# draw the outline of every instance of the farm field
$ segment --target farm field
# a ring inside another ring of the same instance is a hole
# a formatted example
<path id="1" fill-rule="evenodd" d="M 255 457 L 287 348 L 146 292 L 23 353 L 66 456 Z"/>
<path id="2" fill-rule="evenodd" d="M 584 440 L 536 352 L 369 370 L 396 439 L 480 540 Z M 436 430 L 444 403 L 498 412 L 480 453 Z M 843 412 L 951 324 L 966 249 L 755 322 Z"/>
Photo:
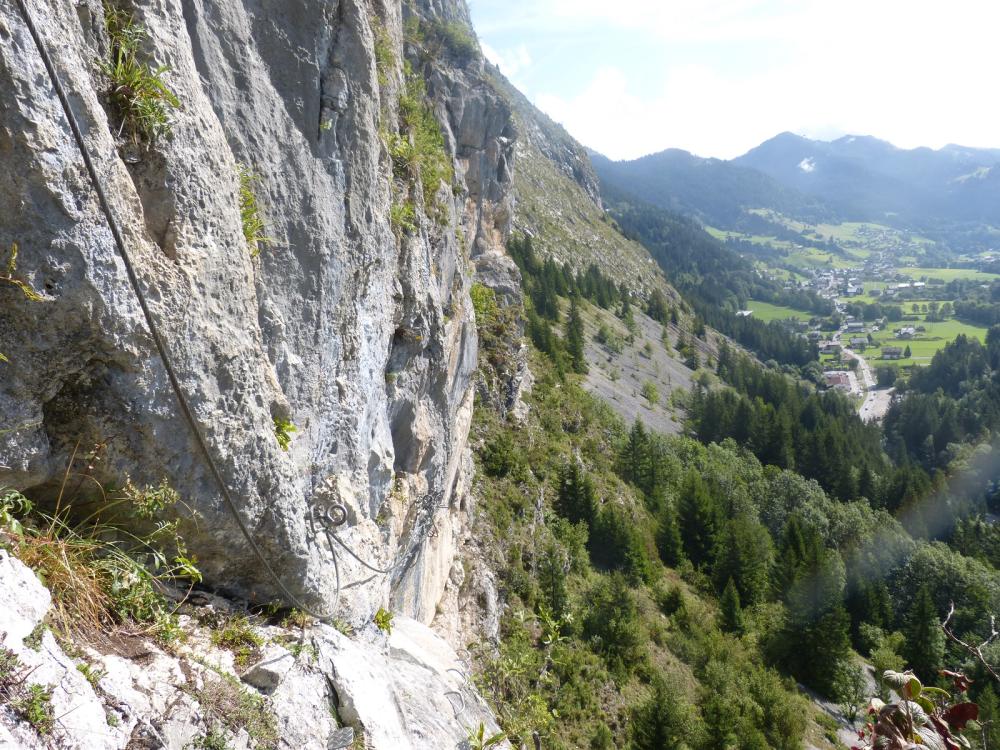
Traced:
<path id="1" fill-rule="evenodd" d="M 797 318 L 803 321 L 807 321 L 816 316 L 815 313 L 810 312 L 754 300 L 750 300 L 747 304 L 747 309 L 752 310 L 754 318 L 767 322 L 778 320 L 785 320 L 793 318 Z"/>
<path id="2" fill-rule="evenodd" d="M 714 237 L 723 241 L 731 238 L 748 242 L 758 245 L 769 245 L 774 248 L 781 250 L 790 251 L 796 249 L 796 244 L 787 240 L 782 240 L 771 236 L 755 235 L 749 235 L 742 232 L 727 230 L 723 230 L 706 225 L 705 230 Z"/>
<path id="3" fill-rule="evenodd" d="M 912 365 L 927 365 L 935 353 L 961 333 L 985 342 L 986 328 L 951 319 L 941 322 L 929 323 L 925 321 L 897 323 L 890 323 L 889 330 L 877 332 L 873 334 L 877 346 L 898 346 L 904 349 L 909 346 L 911 350 L 911 358 L 896 360 L 886 360 L 881 357 L 878 351 L 870 347 L 864 356 L 873 364 L 896 364 L 904 367 Z M 923 325 L 927 332 L 920 332 L 914 339 L 897 339 L 892 330 L 904 325 Z"/>
<path id="4" fill-rule="evenodd" d="M 846 269 L 859 266 L 859 261 L 842 256 L 836 253 L 811 247 L 806 247 L 789 252 L 786 259 L 789 264 L 806 269 Z"/>
<path id="5" fill-rule="evenodd" d="M 1000 275 L 992 273 L 981 272 L 974 269 L 954 268 L 931 268 L 909 267 L 901 267 L 896 270 L 901 274 L 914 279 L 919 279 L 925 277 L 932 279 L 939 279 L 945 282 L 961 279 L 980 280 L 987 283 L 999 279 Z"/>

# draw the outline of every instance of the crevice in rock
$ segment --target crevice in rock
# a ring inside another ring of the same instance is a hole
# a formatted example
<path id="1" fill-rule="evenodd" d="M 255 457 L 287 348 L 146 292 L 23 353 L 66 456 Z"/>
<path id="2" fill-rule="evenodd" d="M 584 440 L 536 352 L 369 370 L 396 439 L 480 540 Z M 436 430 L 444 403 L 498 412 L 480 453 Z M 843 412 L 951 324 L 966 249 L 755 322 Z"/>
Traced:
<path id="1" fill-rule="evenodd" d="M 131 165 L 128 171 L 142 206 L 143 219 L 150 239 L 157 244 L 167 257 L 174 261 L 177 259 L 176 249 L 177 235 L 176 219 L 177 215 L 176 197 L 165 157 L 157 151 L 149 149 L 140 153 L 140 161 Z"/>

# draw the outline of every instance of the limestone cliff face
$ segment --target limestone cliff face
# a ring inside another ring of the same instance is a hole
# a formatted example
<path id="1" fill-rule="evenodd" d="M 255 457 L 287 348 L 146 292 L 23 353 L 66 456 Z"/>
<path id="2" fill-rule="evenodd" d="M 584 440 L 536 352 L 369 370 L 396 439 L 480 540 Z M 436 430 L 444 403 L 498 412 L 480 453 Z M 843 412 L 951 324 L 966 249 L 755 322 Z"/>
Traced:
<path id="1" fill-rule="evenodd" d="M 485 81 L 479 50 L 465 59 L 431 59 L 419 43 L 405 43 L 401 3 L 375 0 L 143 0 L 127 6 L 150 33 L 146 50 L 156 63 L 170 65 L 166 80 L 183 104 L 172 115 L 172 132 L 147 151 L 123 146 L 105 100 L 108 85 L 95 64 L 110 53 L 100 0 L 29 2 L 65 86 L 185 391 L 253 535 L 287 585 L 314 607 L 360 623 L 391 596 L 399 612 L 429 622 L 452 563 L 461 482 L 478 345 L 469 293 L 475 265 L 497 262 L 511 221 L 510 190 L 514 134 L 508 108 Z M 260 601 L 279 594 L 234 524 L 179 412 L 63 113 L 16 5 L 0 6 L 0 248 L 20 247 L 18 274 L 44 294 L 43 302 L 28 302 L 12 287 L 0 286 L 0 375 L 0 483 L 52 498 L 70 467 L 71 487 L 170 481 L 193 511 L 184 533 L 210 583 Z M 435 219 L 417 207 L 417 231 L 394 231 L 389 218 L 395 191 L 385 133 L 397 130 L 404 55 L 422 77 L 455 170 L 454 185 L 440 185 Z M 238 192 L 240 163 L 253 170 L 269 243 L 253 258 L 242 235 Z M 391 573 L 375 574 L 337 547 L 341 588 L 338 602 L 334 553 L 313 519 L 337 502 L 346 506 L 348 519 L 336 534 L 364 560 Z M 468 23 L 462 0 L 422 0 L 405 12 L 428 20 Z M 297 428 L 287 452 L 278 445 L 273 419 L 289 419 Z"/>

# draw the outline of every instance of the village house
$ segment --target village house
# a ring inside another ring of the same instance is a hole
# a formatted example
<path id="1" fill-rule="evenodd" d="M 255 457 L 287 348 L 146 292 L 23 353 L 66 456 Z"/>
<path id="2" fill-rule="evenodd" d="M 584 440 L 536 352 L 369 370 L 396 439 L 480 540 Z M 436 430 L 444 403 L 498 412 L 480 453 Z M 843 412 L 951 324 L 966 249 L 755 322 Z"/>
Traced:
<path id="1" fill-rule="evenodd" d="M 850 340 L 850 345 L 852 349 L 858 349 L 864 351 L 867 347 L 869 342 L 866 337 L 852 337 Z"/>
<path id="2" fill-rule="evenodd" d="M 901 347 L 889 346 L 884 346 L 881 351 L 881 358 L 888 360 L 897 360 L 903 358 L 903 350 Z"/>
<path id="3" fill-rule="evenodd" d="M 828 371 L 824 373 L 824 377 L 827 387 L 840 390 L 847 391 L 851 391 L 851 383 L 848 373 L 839 371 Z"/>

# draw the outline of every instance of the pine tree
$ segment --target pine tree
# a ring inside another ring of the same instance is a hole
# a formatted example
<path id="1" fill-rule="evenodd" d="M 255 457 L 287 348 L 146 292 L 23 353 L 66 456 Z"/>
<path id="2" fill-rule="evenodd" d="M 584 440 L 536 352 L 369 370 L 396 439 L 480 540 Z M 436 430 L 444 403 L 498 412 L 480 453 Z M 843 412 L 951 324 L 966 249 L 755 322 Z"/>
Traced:
<path id="1" fill-rule="evenodd" d="M 589 476 L 577 460 L 571 459 L 564 467 L 560 475 L 559 492 L 555 506 L 557 512 L 572 523 L 585 522 L 592 528 L 597 516 L 597 502 L 595 489 Z"/>
<path id="2" fill-rule="evenodd" d="M 746 604 L 754 604 L 766 598 L 773 559 L 773 548 L 770 536 L 765 527 L 758 522 L 745 516 L 740 516 L 727 522 L 714 555 L 716 559 L 714 574 L 716 584 L 720 590 L 728 582 L 734 583 L 741 601 Z"/>
<path id="3" fill-rule="evenodd" d="M 992 748 L 1000 748 L 1000 701 L 992 684 L 987 684 L 976 700 L 980 709 L 979 720 L 984 726 L 984 733 L 986 741 L 983 747 Z"/>
<path id="4" fill-rule="evenodd" d="M 656 540 L 657 548 L 662 561 L 666 566 L 676 567 L 684 557 L 684 548 L 679 526 L 676 510 L 671 502 L 666 502 L 660 512 Z"/>
<path id="5" fill-rule="evenodd" d="M 862 620 L 885 630 L 890 629 L 893 618 L 893 610 L 891 597 L 887 586 L 882 580 L 862 584 L 861 593 L 861 605 L 863 609 Z"/>
<path id="6" fill-rule="evenodd" d="M 679 525 L 686 555 L 697 566 L 711 563 L 720 521 L 720 514 L 717 501 L 705 485 L 699 473 L 692 469 L 687 475 L 680 497 L 678 508 Z"/>
<path id="7" fill-rule="evenodd" d="M 660 750 L 685 748 L 689 739 L 693 736 L 695 727 L 695 717 L 691 709 L 680 696 L 674 693 L 661 676 L 656 675 L 653 680 L 653 694 L 647 701 L 634 710 L 631 724 L 629 750 Z"/>
<path id="8" fill-rule="evenodd" d="M 697 349 L 693 346 L 691 346 L 684 361 L 685 366 L 693 371 L 698 369 L 700 366 L 700 358 Z"/>
<path id="9" fill-rule="evenodd" d="M 849 654 L 850 643 L 848 634 L 849 618 L 843 604 L 845 576 L 843 563 L 838 553 L 818 545 L 807 545 L 805 557 L 799 565 L 796 576 L 785 598 L 788 614 L 780 641 L 784 654 L 783 660 L 787 669 L 801 681 L 832 697 L 834 678 L 838 669 Z"/>
<path id="10" fill-rule="evenodd" d="M 649 457 L 648 453 L 649 437 L 641 421 L 636 418 L 629 433 L 628 441 L 625 446 L 623 459 L 625 478 L 643 489 L 647 494 L 652 488 L 645 487 L 643 481 L 649 472 Z"/>
<path id="11" fill-rule="evenodd" d="M 927 587 L 923 586 L 918 592 L 907 617 L 904 630 L 905 640 L 902 654 L 909 666 L 921 680 L 928 681 L 933 680 L 944 659 L 945 637 L 940 627 L 940 623 L 933 600 Z"/>
<path id="12" fill-rule="evenodd" d="M 720 602 L 720 628 L 726 632 L 738 634 L 743 632 L 744 625 L 739 593 L 731 577 L 725 587 Z"/>
<path id="13" fill-rule="evenodd" d="M 904 358 L 910 358 L 912 353 L 909 345 L 907 345 L 904 350 L 903 355 Z"/>
<path id="14" fill-rule="evenodd" d="M 565 328 L 565 336 L 566 350 L 569 357 L 573 371 L 579 374 L 587 374 L 588 368 L 585 357 L 584 338 L 584 328 L 578 304 L 578 298 L 574 295 L 570 301 L 570 308 Z"/>
<path id="15" fill-rule="evenodd" d="M 566 575 L 569 569 L 569 562 L 568 557 L 560 545 L 553 540 L 546 545 L 540 557 L 538 569 L 538 581 L 545 602 L 554 618 L 558 619 L 564 615 L 567 609 L 568 599 L 566 584 Z"/>
<path id="16" fill-rule="evenodd" d="M 802 565 L 807 558 L 817 554 L 816 549 L 822 547 L 822 541 L 815 529 L 804 521 L 799 515 L 792 515 L 787 522 L 773 576 L 773 591 L 780 599 L 785 596 L 797 576 Z"/>
<path id="17" fill-rule="evenodd" d="M 599 515 L 588 543 L 592 559 L 595 565 L 608 569 L 623 571 L 632 585 L 637 586 L 652 579 L 653 570 L 647 555 L 643 536 L 632 518 L 625 510 L 610 504 Z"/>

